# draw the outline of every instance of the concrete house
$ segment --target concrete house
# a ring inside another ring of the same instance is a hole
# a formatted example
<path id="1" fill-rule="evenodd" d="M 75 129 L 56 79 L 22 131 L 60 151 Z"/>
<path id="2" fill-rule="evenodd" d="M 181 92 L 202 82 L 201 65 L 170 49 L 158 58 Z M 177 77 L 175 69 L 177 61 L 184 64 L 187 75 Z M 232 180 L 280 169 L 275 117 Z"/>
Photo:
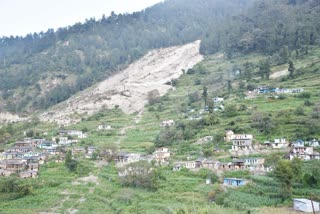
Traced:
<path id="1" fill-rule="evenodd" d="M 77 130 L 61 130 L 57 133 L 62 136 L 67 136 L 65 135 L 81 138 L 86 138 L 87 136 L 86 134 L 81 131 Z"/>
<path id="2" fill-rule="evenodd" d="M 314 153 L 313 148 L 314 147 L 293 147 L 289 155 L 290 156 L 290 160 L 294 159 L 295 157 L 304 160 L 318 159 L 319 155 L 318 153 Z"/>
<path id="3" fill-rule="evenodd" d="M 160 163 L 161 163 L 165 162 L 169 160 L 171 154 L 168 148 L 162 147 L 160 148 L 156 148 L 155 152 L 153 154 L 154 160 Z"/>
<path id="4" fill-rule="evenodd" d="M 291 142 L 291 146 L 294 147 L 304 147 L 305 145 L 304 141 L 300 140 L 293 142 Z"/>
<path id="5" fill-rule="evenodd" d="M 224 178 L 224 180 L 223 185 L 235 187 L 243 186 L 247 184 L 247 181 L 243 179 L 233 178 Z"/>
<path id="6" fill-rule="evenodd" d="M 141 154 L 140 156 L 140 154 L 130 153 L 123 152 L 119 153 L 115 158 L 115 161 L 117 165 L 123 165 L 135 162 L 138 162 L 140 159 Z"/>
<path id="7" fill-rule="evenodd" d="M 19 173 L 20 178 L 26 179 L 29 178 L 37 178 L 38 176 L 38 171 L 33 171 L 29 170 L 31 171 L 23 171 Z"/>
<path id="8" fill-rule="evenodd" d="M 315 139 L 314 139 L 311 141 L 307 142 L 308 145 L 312 147 L 319 147 L 320 146 L 319 142 Z"/>
<path id="9" fill-rule="evenodd" d="M 57 147 L 57 144 L 55 142 L 49 141 L 45 141 L 38 145 L 38 148 L 43 149 L 52 148 L 53 147 Z"/>
<path id="10" fill-rule="evenodd" d="M 251 170 L 264 170 L 264 165 L 265 159 L 263 158 L 245 158 L 245 164 L 246 168 L 249 168 Z"/>
<path id="11" fill-rule="evenodd" d="M 174 120 L 169 120 L 165 121 L 162 121 L 160 125 L 162 127 L 169 127 L 173 125 L 174 125 Z"/>
<path id="12" fill-rule="evenodd" d="M 283 139 L 275 139 L 273 143 L 271 145 L 273 149 L 283 149 L 287 148 L 289 144 L 286 140 L 287 139 L 281 138 Z"/>
<path id="13" fill-rule="evenodd" d="M 309 213 L 313 212 L 313 207 L 315 212 L 319 212 L 320 207 L 320 203 L 315 201 L 313 201 L 306 199 L 293 199 L 293 209 L 297 211 L 303 212 L 307 212 Z"/>
<path id="14" fill-rule="evenodd" d="M 97 129 L 97 130 L 101 130 L 99 131 L 104 130 L 111 130 L 111 126 L 109 125 L 102 124 L 98 126 Z"/>
<path id="15" fill-rule="evenodd" d="M 216 97 L 212 99 L 214 100 L 212 101 L 216 104 L 219 103 L 223 103 L 224 102 L 224 98 Z"/>
<path id="16" fill-rule="evenodd" d="M 201 157 L 196 160 L 195 161 L 195 168 L 202 168 L 203 167 L 203 163 L 207 160 L 205 159 L 207 158 Z"/>
<path id="17" fill-rule="evenodd" d="M 184 163 L 185 168 L 190 169 L 195 169 L 196 168 L 196 164 L 195 161 L 188 161 Z"/>
<path id="18" fill-rule="evenodd" d="M 236 134 L 238 135 L 234 135 L 232 139 L 232 151 L 242 151 L 246 150 L 246 151 L 250 150 L 254 150 L 253 149 L 252 145 L 253 137 L 252 135 L 242 134 Z"/>

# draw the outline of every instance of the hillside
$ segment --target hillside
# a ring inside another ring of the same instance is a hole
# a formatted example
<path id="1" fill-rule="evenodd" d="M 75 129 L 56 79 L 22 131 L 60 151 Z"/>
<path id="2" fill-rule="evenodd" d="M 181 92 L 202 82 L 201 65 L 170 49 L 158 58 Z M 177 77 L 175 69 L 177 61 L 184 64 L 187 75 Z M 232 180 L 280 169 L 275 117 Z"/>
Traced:
<path id="1" fill-rule="evenodd" d="M 27 100 L 18 112 L 28 120 L 0 125 L 0 213 L 12 214 L 19 213 L 33 214 L 56 213 L 82 214 L 93 213 L 130 213 L 178 214 L 197 213 L 240 214 L 244 213 L 265 214 L 299 214 L 293 208 L 294 199 L 305 198 L 320 202 L 320 51 L 319 0 L 169 0 L 138 13 L 115 15 L 97 21 L 93 20 L 51 33 L 32 42 L 48 42 L 33 49 L 26 45 L 24 38 L 4 39 L 7 48 L 0 55 L 14 60 L 0 69 L 1 110 L 15 105 L 26 95 Z M 30 60 L 37 68 L 40 57 L 49 70 L 23 70 Z M 0 113 L 0 119 L 19 120 L 16 114 Z M 71 52 L 77 55 L 80 60 L 65 62 Z M 40 80 L 26 78 L 28 74 L 41 76 L 39 86 L 33 84 Z M 52 44 L 49 35 L 66 36 Z M 3 90 L 3 82 L 10 86 L 14 81 L 19 87 Z M 50 101 L 44 106 L 32 103 L 42 98 Z M 112 63 L 112 67 L 105 67 L 107 63 Z M 84 70 L 78 73 L 82 65 Z"/>
<path id="2" fill-rule="evenodd" d="M 172 83 L 175 79 L 179 78 L 183 71 L 187 71 L 204 58 L 199 53 L 200 41 L 198 41 L 187 45 L 156 50 L 151 51 L 140 59 L 128 66 L 125 70 L 121 71 L 109 78 L 94 86 L 89 89 L 83 91 L 59 105 L 53 107 L 46 112 L 40 115 L 40 119 L 44 122 L 55 122 L 59 124 L 68 124 L 78 122 L 84 117 L 90 116 L 97 112 L 103 108 L 108 109 L 119 107 L 123 112 L 128 113 L 142 112 L 145 104 L 147 104 L 151 92 L 155 93 L 155 98 L 162 96 L 169 90 L 173 88 Z"/>
<path id="3" fill-rule="evenodd" d="M 145 10 L 131 14 L 111 14 L 107 18 L 104 14 L 100 20 L 89 19 L 83 24 L 79 23 L 65 28 L 60 28 L 56 32 L 50 28 L 47 32 L 31 33 L 25 37 L 5 37 L 0 39 L 0 112 L 8 111 L 27 115 L 34 111 L 46 109 L 67 99 L 74 94 L 87 88 L 121 70 L 153 49 L 185 44 L 198 40 L 204 35 L 208 26 L 215 27 L 228 17 L 239 13 L 250 5 L 253 0 L 233 0 L 226 2 L 222 0 L 170 0 L 158 4 Z"/>

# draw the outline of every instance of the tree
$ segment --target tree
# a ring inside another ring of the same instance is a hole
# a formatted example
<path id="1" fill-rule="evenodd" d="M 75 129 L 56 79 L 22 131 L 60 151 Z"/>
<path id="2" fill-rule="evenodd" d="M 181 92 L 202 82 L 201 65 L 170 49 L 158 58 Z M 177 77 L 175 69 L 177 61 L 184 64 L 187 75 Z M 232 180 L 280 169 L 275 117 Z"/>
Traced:
<path id="1" fill-rule="evenodd" d="M 288 46 L 284 46 L 284 47 L 280 49 L 279 54 L 280 60 L 279 64 L 283 64 L 288 62 L 289 56 Z"/>
<path id="2" fill-rule="evenodd" d="M 279 160 L 273 172 L 273 174 L 278 181 L 280 182 L 281 186 L 281 196 L 284 200 L 290 197 L 292 192 L 292 185 L 295 180 L 301 179 L 302 162 L 298 160 L 293 160 L 292 162 L 288 160 Z M 294 174 L 297 173 L 299 174 Z"/>
<path id="3" fill-rule="evenodd" d="M 152 190 L 156 190 L 158 187 L 158 179 L 163 178 L 160 173 L 157 169 L 152 168 L 152 165 L 146 161 L 140 161 L 138 162 L 131 163 L 126 166 L 120 171 L 123 176 L 120 177 L 120 182 L 125 186 L 144 188 Z"/>
<path id="4" fill-rule="evenodd" d="M 262 79 L 267 78 L 265 79 L 269 79 L 271 71 L 270 65 L 270 61 L 268 60 L 263 60 L 265 61 L 260 61 L 259 66 L 259 73 Z"/>
<path id="5" fill-rule="evenodd" d="M 208 88 L 204 86 L 203 89 L 202 98 L 203 96 L 205 106 L 207 106 L 208 93 L 207 89 Z"/>
<path id="6" fill-rule="evenodd" d="M 65 158 L 65 166 L 70 170 L 68 171 L 75 172 L 77 170 L 78 162 L 76 160 L 72 159 L 72 154 L 70 150 L 66 153 Z"/>
<path id="7" fill-rule="evenodd" d="M 291 60 L 289 61 L 289 65 L 288 69 L 290 78 L 293 78 L 294 76 L 294 72 L 295 70 L 293 62 Z"/>
<path id="8" fill-rule="evenodd" d="M 244 65 L 244 76 L 247 81 L 250 81 L 252 78 L 252 69 L 253 71 L 252 66 L 249 62 L 246 62 Z"/>
<path id="9" fill-rule="evenodd" d="M 228 80 L 227 85 L 229 94 L 232 90 L 232 84 L 231 80 Z"/>

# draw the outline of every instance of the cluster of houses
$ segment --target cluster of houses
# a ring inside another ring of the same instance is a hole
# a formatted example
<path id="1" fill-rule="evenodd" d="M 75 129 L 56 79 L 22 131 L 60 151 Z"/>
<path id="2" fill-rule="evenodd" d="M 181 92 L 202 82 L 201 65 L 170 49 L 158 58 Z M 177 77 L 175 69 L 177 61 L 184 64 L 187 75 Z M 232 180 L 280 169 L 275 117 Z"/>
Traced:
<path id="1" fill-rule="evenodd" d="M 13 144 L 13 146 L 0 153 L 0 176 L 9 176 L 12 174 L 18 174 L 22 178 L 34 178 L 38 177 L 39 170 L 39 166 L 45 163 L 50 157 L 58 155 L 63 155 L 63 150 L 59 149 L 67 146 L 73 145 L 79 141 L 71 138 L 84 138 L 87 136 L 82 131 L 72 130 L 58 130 L 59 137 L 54 138 L 50 141 L 43 139 L 26 138 L 22 141 L 19 141 Z M 72 147 L 71 150 L 73 155 L 81 153 L 86 153 L 88 157 L 97 149 L 94 147 L 82 148 Z"/>
<path id="2" fill-rule="evenodd" d="M 266 141 L 264 143 L 264 147 L 262 148 L 269 149 L 275 149 L 288 150 L 290 159 L 291 160 L 296 157 L 303 160 L 307 160 L 320 159 L 320 154 L 313 149 L 320 146 L 320 143 L 315 139 L 311 141 L 305 142 L 301 140 L 289 143 L 287 140 L 282 138 L 283 139 L 274 139 L 274 142 Z M 256 150 L 253 144 L 253 135 L 247 134 L 234 134 L 234 131 L 228 130 L 225 135 L 225 142 L 232 142 L 232 147 L 230 151 L 232 155 L 248 155 Z"/>
<path id="3" fill-rule="evenodd" d="M 261 86 L 251 91 L 251 93 L 260 94 L 274 93 L 281 94 L 296 93 L 300 93 L 304 91 L 304 89 L 302 88 L 296 88 L 292 89 L 284 88 L 275 88 L 268 86 Z"/>
<path id="4" fill-rule="evenodd" d="M 27 138 L 22 141 L 16 142 L 11 148 L 6 150 L 0 154 L 0 176 L 9 176 L 12 174 L 18 174 L 22 178 L 35 178 L 38 176 L 39 166 L 44 163 L 48 156 L 47 152 L 42 152 L 38 149 L 40 145 L 48 144 L 44 139 L 33 139 Z"/>
<path id="5" fill-rule="evenodd" d="M 185 161 L 177 162 L 173 168 L 173 171 L 178 171 L 182 168 L 192 169 L 190 170 L 204 168 L 211 169 L 217 171 L 241 170 L 258 171 L 263 172 L 266 170 L 264 166 L 264 159 L 262 158 L 251 158 L 253 157 L 240 159 L 235 158 L 231 161 L 227 162 L 222 162 L 215 160 L 207 159 L 202 157 L 192 161 Z"/>
<path id="6" fill-rule="evenodd" d="M 171 153 L 168 148 L 164 147 L 160 147 L 162 148 L 156 148 L 152 155 L 142 155 L 138 153 L 134 153 L 120 152 L 115 156 L 114 160 L 117 167 L 121 169 L 122 168 L 131 163 L 137 162 L 140 161 L 146 161 L 150 162 L 154 161 L 156 165 L 157 164 L 160 165 L 164 165 L 168 164 L 169 159 L 171 155 Z M 119 172 L 119 176 L 125 176 L 127 171 L 120 170 Z"/>
<path id="7" fill-rule="evenodd" d="M 294 94 L 303 92 L 305 90 L 302 88 L 295 88 L 291 89 L 285 88 L 275 88 L 268 86 L 261 86 L 251 91 L 249 91 L 245 94 L 247 95 L 246 98 L 249 99 L 253 99 L 258 94 Z"/>

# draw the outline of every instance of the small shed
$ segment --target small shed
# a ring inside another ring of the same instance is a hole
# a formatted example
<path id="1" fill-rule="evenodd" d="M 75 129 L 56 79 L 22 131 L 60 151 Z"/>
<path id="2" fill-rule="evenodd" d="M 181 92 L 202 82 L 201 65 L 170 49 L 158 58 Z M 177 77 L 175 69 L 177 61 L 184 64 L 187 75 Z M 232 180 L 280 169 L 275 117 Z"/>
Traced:
<path id="1" fill-rule="evenodd" d="M 247 184 L 247 181 L 243 179 L 233 178 L 224 178 L 224 183 L 222 184 L 229 186 L 237 187 L 239 186 L 243 186 Z"/>
<path id="2" fill-rule="evenodd" d="M 293 199 L 294 206 L 293 204 L 293 206 L 294 210 L 298 211 L 307 212 L 313 212 L 312 204 L 313 202 L 314 211 L 318 212 L 320 208 L 320 203 L 318 202 L 313 201 L 306 199 Z"/>

